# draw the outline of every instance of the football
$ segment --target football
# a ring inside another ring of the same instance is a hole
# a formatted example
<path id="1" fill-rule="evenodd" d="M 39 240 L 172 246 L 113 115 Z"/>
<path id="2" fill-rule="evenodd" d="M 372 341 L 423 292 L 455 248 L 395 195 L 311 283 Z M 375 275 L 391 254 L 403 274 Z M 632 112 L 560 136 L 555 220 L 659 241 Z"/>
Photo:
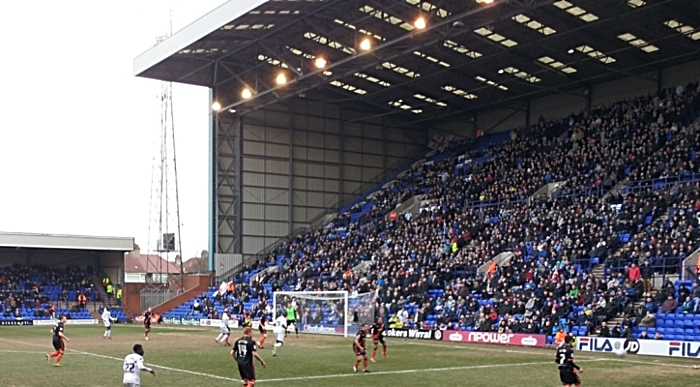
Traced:
<path id="1" fill-rule="evenodd" d="M 623 348 L 619 348 L 614 351 L 615 355 L 617 355 L 619 357 L 625 357 L 627 353 L 625 349 Z"/>

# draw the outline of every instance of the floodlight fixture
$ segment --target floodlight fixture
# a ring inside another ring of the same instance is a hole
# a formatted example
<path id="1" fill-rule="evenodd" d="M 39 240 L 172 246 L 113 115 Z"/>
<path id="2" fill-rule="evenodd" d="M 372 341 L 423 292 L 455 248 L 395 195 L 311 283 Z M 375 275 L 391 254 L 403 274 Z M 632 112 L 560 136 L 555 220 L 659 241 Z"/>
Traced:
<path id="1" fill-rule="evenodd" d="M 365 51 L 366 51 L 370 50 L 371 46 L 370 40 L 366 38 L 367 39 L 362 40 L 362 41 L 360 44 L 360 48 Z"/>

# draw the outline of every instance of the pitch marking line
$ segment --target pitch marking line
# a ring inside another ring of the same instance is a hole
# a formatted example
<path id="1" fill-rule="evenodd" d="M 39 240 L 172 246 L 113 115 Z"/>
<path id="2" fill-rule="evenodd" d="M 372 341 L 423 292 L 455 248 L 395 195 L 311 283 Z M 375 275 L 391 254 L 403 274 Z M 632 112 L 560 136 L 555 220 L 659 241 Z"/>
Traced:
<path id="1" fill-rule="evenodd" d="M 527 354 L 541 356 L 551 356 L 555 353 L 547 353 L 532 351 L 527 351 L 507 349 L 485 348 L 467 345 L 446 345 L 411 342 L 398 345 L 412 345 L 445 348 L 467 350 L 474 350 L 490 352 L 511 353 Z M 660 363 L 658 359 L 651 362 L 647 361 L 612 358 L 593 357 L 584 355 L 577 355 L 583 353 L 596 353 L 594 352 L 584 352 L 578 351 L 576 357 L 578 359 L 584 359 L 588 361 L 611 361 L 635 364 L 643 364 L 661 366 L 683 368 L 689 368 L 690 366 L 678 364 Z"/>
<path id="2" fill-rule="evenodd" d="M 427 372 L 449 371 L 456 370 L 482 369 L 520 366 L 525 366 L 550 364 L 553 362 L 534 362 L 532 363 L 520 363 L 500 364 L 482 365 L 462 366 L 438 368 L 415 369 L 372 372 L 371 375 L 385 375 Z M 305 380 L 323 379 L 355 376 L 355 374 L 350 372 L 343 374 L 306 376 L 282 378 L 264 379 L 257 380 L 256 383 L 273 382 L 279 382 Z M 147 363 L 146 364 L 155 368 L 218 379 L 237 382 L 241 379 L 237 379 L 182 369 L 180 369 Z M 123 361 L 123 359 L 110 356 L 69 349 L 67 350 L 82 355 L 87 355 L 110 360 Z M 29 343 L 1 338 L 0 340 L 19 344 L 35 346 L 42 346 L 34 343 Z"/>
<path id="3" fill-rule="evenodd" d="M 14 353 L 33 354 L 45 354 L 44 352 L 36 351 L 29 351 L 11 350 L 0 350 L 1 353 Z"/>
<path id="4" fill-rule="evenodd" d="M 179 369 L 165 366 L 157 365 L 150 363 L 145 363 L 154 368 L 162 369 L 171 371 L 184 373 L 193 375 L 213 378 L 223 380 L 238 382 L 240 382 L 240 379 L 237 379 L 210 374 L 187 370 L 185 369 Z M 105 359 L 114 360 L 122 362 L 124 360 L 121 358 L 98 354 L 71 349 L 67 349 L 68 351 L 79 354 L 92 356 Z M 43 347 L 43 345 L 32 343 L 23 342 L 19 341 L 0 338 L 3 341 L 32 346 L 39 346 Z"/>
<path id="5" fill-rule="evenodd" d="M 426 372 L 448 371 L 457 370 L 482 369 L 519 366 L 526 366 L 552 364 L 554 362 L 534 362 L 530 363 L 522 363 L 500 364 L 483 365 L 463 366 L 436 368 L 401 370 L 371 372 L 370 375 L 387 375 Z M 256 383 L 269 382 L 281 382 L 302 380 L 323 379 L 329 378 L 352 377 L 357 375 L 353 373 L 347 373 L 343 374 L 321 375 L 313 376 L 291 377 L 286 378 L 266 379 L 256 380 Z"/>

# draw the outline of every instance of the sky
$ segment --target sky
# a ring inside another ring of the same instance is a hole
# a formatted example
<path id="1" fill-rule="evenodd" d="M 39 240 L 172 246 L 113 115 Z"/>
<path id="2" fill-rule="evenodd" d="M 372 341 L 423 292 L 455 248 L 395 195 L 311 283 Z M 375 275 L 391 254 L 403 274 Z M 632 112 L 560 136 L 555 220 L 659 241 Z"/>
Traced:
<path id="1" fill-rule="evenodd" d="M 160 132 L 160 82 L 136 77 L 133 73 L 133 59 L 154 45 L 156 37 L 168 33 L 171 13 L 174 32 L 222 4 L 226 0 L 154 0 L 140 1 L 74 0 L 66 1 L 0 1 L 0 46 L 3 50 L 0 70 L 0 231 L 134 237 L 144 252 L 149 237 L 152 167 L 156 143 Z M 182 234 L 183 258 L 196 256 L 208 247 L 208 89 L 176 84 L 173 91 Z"/>

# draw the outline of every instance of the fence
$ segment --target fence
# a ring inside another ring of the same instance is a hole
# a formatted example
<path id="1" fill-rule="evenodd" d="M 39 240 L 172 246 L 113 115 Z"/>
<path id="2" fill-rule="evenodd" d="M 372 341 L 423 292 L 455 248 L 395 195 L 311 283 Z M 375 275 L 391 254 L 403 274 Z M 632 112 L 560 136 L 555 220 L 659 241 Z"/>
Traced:
<path id="1" fill-rule="evenodd" d="M 169 300 L 175 296 L 169 289 L 163 288 L 144 288 L 141 292 L 141 308 L 145 310 L 150 307 L 154 307 L 163 303 Z"/>

